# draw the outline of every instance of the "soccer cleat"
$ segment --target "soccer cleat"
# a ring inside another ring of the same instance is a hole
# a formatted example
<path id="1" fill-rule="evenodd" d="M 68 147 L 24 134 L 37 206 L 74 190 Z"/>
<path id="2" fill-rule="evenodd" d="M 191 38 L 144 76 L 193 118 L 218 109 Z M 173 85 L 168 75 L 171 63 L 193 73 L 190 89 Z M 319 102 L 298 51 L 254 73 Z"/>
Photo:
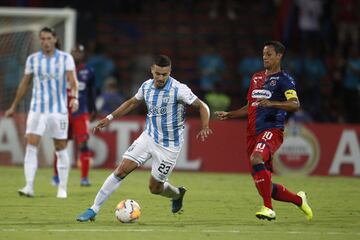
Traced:
<path id="1" fill-rule="evenodd" d="M 87 177 L 83 178 L 82 178 L 80 182 L 80 186 L 91 186 L 91 184 Z"/>
<path id="2" fill-rule="evenodd" d="M 301 206 L 297 207 L 302 210 L 306 216 L 307 220 L 310 221 L 311 221 L 313 217 L 313 213 L 311 208 L 308 203 L 307 198 L 307 196 L 305 192 L 303 191 L 301 191 L 296 194 L 300 197 L 301 197 L 302 201 L 302 202 Z"/>
<path id="3" fill-rule="evenodd" d="M 57 198 L 64 198 L 62 199 L 67 198 L 67 193 L 65 189 L 60 187 L 58 187 L 57 196 Z"/>
<path id="4" fill-rule="evenodd" d="M 277 219 L 276 218 L 276 216 L 275 211 L 274 211 L 271 209 L 264 206 L 262 206 L 260 210 L 261 211 L 256 212 L 256 217 L 259 219 L 265 219 L 269 220 L 269 221 Z"/>
<path id="5" fill-rule="evenodd" d="M 76 220 L 80 222 L 95 221 L 95 219 L 96 213 L 90 208 L 88 209 L 83 213 L 78 216 Z"/>
<path id="6" fill-rule="evenodd" d="M 52 178 L 52 185 L 54 186 L 58 186 L 59 184 L 59 177 L 56 175 L 55 174 Z"/>
<path id="7" fill-rule="evenodd" d="M 187 190 L 183 187 L 179 187 L 178 190 L 179 188 L 180 195 L 178 199 L 173 199 L 172 202 L 172 213 L 176 213 L 180 211 L 183 205 L 183 199 L 185 194 Z"/>
<path id="8" fill-rule="evenodd" d="M 21 196 L 30 197 L 34 197 L 34 191 L 29 189 L 26 187 L 23 188 L 18 190 L 19 195 Z"/>

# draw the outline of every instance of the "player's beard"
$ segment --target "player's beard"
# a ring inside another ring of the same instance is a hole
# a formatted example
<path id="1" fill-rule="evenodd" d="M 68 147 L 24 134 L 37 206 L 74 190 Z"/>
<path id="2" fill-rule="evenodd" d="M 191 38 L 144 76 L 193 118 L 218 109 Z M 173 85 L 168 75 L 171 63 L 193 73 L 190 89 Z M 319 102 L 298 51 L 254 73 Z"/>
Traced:
<path id="1" fill-rule="evenodd" d="M 159 88 L 163 88 L 165 85 L 165 81 L 156 81 L 156 87 Z"/>

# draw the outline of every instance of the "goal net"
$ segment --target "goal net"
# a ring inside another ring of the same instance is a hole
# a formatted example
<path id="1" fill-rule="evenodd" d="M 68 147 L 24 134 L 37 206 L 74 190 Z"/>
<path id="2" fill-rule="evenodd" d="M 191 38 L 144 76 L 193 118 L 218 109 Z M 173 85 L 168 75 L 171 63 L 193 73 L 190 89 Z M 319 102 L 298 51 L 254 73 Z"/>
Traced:
<path id="1" fill-rule="evenodd" d="M 69 52 L 75 41 L 76 15 L 76 11 L 68 8 L 60 9 L 40 8 L 0 7 L 0 112 L 4 112 L 10 105 L 14 98 L 17 87 L 23 75 L 25 63 L 27 56 L 34 52 L 38 51 L 40 47 L 38 37 L 40 29 L 46 26 L 54 28 L 57 34 L 63 50 Z M 26 99 L 19 104 L 18 112 L 24 112 L 27 110 L 27 105 L 30 101 L 29 97 L 32 91 L 28 91 L 28 95 L 24 98 Z"/>

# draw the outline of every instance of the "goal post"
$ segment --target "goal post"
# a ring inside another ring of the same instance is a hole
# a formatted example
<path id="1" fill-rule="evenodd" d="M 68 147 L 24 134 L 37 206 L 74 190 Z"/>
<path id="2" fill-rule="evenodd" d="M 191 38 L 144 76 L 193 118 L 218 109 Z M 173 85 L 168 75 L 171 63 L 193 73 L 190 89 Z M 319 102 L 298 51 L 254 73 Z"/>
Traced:
<path id="1" fill-rule="evenodd" d="M 76 11 L 72 9 L 68 8 L 61 8 L 57 9 L 51 8 L 35 8 L 13 7 L 0 7 L 0 35 L 5 34 L 20 32 L 35 32 L 36 34 L 45 26 L 52 27 L 60 31 L 58 34 L 62 41 L 60 42 L 64 45 L 64 50 L 69 52 L 71 48 L 75 42 L 76 32 Z"/>

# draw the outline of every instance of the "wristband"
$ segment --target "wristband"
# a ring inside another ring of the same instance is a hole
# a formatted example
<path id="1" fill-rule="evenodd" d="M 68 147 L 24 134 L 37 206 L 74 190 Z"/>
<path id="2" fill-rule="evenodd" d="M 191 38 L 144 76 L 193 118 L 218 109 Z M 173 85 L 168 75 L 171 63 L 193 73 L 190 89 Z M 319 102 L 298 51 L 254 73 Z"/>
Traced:
<path id="1" fill-rule="evenodd" d="M 110 121 L 114 118 L 112 114 L 110 114 L 105 117 Z"/>

